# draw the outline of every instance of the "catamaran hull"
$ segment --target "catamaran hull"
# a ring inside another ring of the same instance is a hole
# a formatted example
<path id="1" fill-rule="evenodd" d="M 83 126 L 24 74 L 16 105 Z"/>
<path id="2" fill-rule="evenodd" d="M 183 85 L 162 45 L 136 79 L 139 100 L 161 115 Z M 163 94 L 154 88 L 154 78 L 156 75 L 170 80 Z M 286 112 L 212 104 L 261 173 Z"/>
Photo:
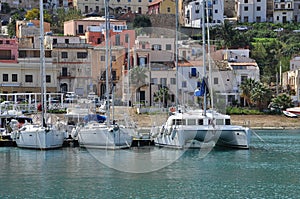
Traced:
<path id="1" fill-rule="evenodd" d="M 130 136 L 134 133 L 134 129 L 120 128 L 115 129 L 103 128 L 97 128 L 95 129 L 81 129 L 78 134 L 78 141 L 80 146 L 85 148 L 89 148 L 110 149 L 119 149 L 128 148 L 131 146 L 132 140 L 132 136 Z"/>
<path id="2" fill-rule="evenodd" d="M 217 129 L 219 128 L 208 127 L 201 129 L 197 129 L 197 127 L 191 128 L 186 127 L 176 130 L 174 130 L 170 133 L 161 132 L 156 137 L 155 135 L 154 141 L 155 145 L 173 148 L 208 148 L 216 146 L 220 146 L 225 147 L 243 149 L 249 149 L 250 137 L 250 129 L 246 128 L 235 127 L 226 129 L 226 127 L 222 127 L 222 130 Z"/>
<path id="3" fill-rule="evenodd" d="M 34 129 L 26 131 L 22 131 L 16 132 L 15 139 L 17 146 L 21 148 L 38 149 L 45 150 L 50 149 L 54 149 L 59 148 L 63 146 L 64 138 L 64 133 L 65 132 L 52 129 L 48 130 L 41 128 L 36 128 L 38 129 Z"/>

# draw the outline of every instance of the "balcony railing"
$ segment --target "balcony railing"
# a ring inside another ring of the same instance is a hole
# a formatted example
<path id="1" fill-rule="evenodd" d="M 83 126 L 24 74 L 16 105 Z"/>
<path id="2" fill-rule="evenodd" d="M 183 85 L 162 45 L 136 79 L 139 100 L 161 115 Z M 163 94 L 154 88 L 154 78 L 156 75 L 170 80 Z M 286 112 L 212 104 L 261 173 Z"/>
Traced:
<path id="1" fill-rule="evenodd" d="M 69 72 L 67 73 L 60 73 L 58 77 L 58 79 L 68 79 L 75 78 L 75 76 L 71 76 L 73 75 Z"/>

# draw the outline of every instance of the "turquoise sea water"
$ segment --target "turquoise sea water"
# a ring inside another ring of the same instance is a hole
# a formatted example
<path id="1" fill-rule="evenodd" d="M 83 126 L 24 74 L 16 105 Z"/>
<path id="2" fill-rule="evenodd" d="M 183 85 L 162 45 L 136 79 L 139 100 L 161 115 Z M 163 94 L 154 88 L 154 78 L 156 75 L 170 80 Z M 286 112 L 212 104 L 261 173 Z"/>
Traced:
<path id="1" fill-rule="evenodd" d="M 14 147 L 0 147 L 0 198 L 142 198 L 268 198 L 300 198 L 300 130 L 280 131 L 256 131 L 259 137 L 253 135 L 250 150 L 234 150 L 214 149 L 210 151 L 189 150 L 183 151 L 158 148 L 148 148 L 117 151 L 89 150 L 78 148 L 66 148 L 49 151 L 41 151 L 21 149 Z"/>

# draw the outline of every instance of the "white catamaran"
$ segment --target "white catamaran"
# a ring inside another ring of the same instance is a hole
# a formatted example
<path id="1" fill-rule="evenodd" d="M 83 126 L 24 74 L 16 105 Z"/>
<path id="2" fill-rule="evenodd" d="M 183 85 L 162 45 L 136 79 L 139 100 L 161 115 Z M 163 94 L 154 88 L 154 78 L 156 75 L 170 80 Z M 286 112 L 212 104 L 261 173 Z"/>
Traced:
<path id="1" fill-rule="evenodd" d="M 230 116 L 218 112 L 213 109 L 213 98 L 211 101 L 211 109 L 207 111 L 206 104 L 206 96 L 208 92 L 207 81 L 212 79 L 211 77 L 211 73 L 209 73 L 209 77 L 206 77 L 205 54 L 206 54 L 205 29 L 204 15 L 206 6 L 203 4 L 207 1 L 202 0 L 202 24 L 203 56 L 203 73 L 204 75 L 202 81 L 201 88 L 195 91 L 195 96 L 203 96 L 203 109 L 189 110 L 183 108 L 179 109 L 177 104 L 174 112 L 170 115 L 165 124 L 160 127 L 152 129 L 152 136 L 154 139 L 155 145 L 160 146 L 176 148 L 210 148 L 216 146 L 244 149 L 249 149 L 251 130 L 247 127 L 231 125 Z M 178 72 L 178 53 L 176 48 L 176 67 Z M 209 42 L 208 44 L 208 56 L 209 54 Z M 210 72 L 211 71 L 211 67 L 209 63 Z M 211 93 L 211 99 L 214 96 Z M 208 35 L 208 42 L 209 40 L 209 33 Z M 210 92 L 213 93 L 211 88 Z"/>
<path id="2" fill-rule="evenodd" d="M 12 136 L 16 142 L 17 146 L 22 148 L 41 149 L 50 149 L 59 148 L 63 146 L 65 135 L 65 131 L 64 124 L 57 121 L 50 124 L 46 122 L 46 97 L 45 68 L 45 63 L 44 40 L 44 31 L 43 8 L 43 0 L 40 0 L 40 53 L 41 67 L 40 65 L 41 73 L 41 89 L 42 107 L 41 105 L 42 110 L 41 114 L 40 123 L 33 124 L 31 123 L 26 123 L 19 129 L 14 131 Z"/>

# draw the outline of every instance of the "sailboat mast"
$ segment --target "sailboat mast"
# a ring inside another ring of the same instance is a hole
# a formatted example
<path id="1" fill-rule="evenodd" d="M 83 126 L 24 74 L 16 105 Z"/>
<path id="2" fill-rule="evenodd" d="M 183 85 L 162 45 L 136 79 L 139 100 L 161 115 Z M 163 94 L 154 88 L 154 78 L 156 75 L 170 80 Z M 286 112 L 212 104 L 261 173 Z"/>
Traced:
<path id="1" fill-rule="evenodd" d="M 105 32 L 106 36 L 105 41 L 105 47 L 106 57 L 105 61 L 106 73 L 106 104 L 107 122 L 108 126 L 110 123 L 110 110 L 109 93 L 109 73 L 108 69 L 109 61 L 110 57 L 109 59 L 109 32 L 110 28 L 107 26 L 109 26 L 108 21 L 108 6 L 109 0 L 104 0 L 105 2 Z"/>
<path id="2" fill-rule="evenodd" d="M 201 22 L 202 28 L 202 42 L 203 58 L 203 80 L 201 81 L 206 81 L 206 52 L 206 48 L 205 43 L 206 45 L 205 38 L 205 0 L 202 0 L 202 24 Z M 204 94 L 203 105 L 204 115 L 206 115 L 207 103 L 206 94 L 207 96 L 207 89 L 205 89 Z"/>
<path id="3" fill-rule="evenodd" d="M 208 5 L 208 1 L 206 1 L 206 13 L 207 29 L 207 55 L 209 70 L 209 84 L 207 85 L 210 85 L 210 105 L 212 110 L 214 106 L 213 100 L 214 101 L 213 97 L 212 76 L 211 58 L 210 55 L 210 37 L 209 24 L 209 20 Z"/>
<path id="4" fill-rule="evenodd" d="M 178 91 L 179 87 L 178 83 L 179 79 L 178 74 L 178 0 L 175 1 L 176 7 L 176 13 L 175 20 L 176 18 L 175 23 L 176 23 L 175 38 L 175 59 L 176 75 L 176 95 L 175 99 L 176 111 L 178 110 Z"/>
<path id="5" fill-rule="evenodd" d="M 45 128 L 46 125 L 45 120 L 46 102 L 46 93 L 45 74 L 45 61 L 44 42 L 44 25 L 43 6 L 43 0 L 40 0 L 40 60 L 41 66 L 40 64 L 41 82 L 41 91 L 42 115 L 42 123 Z"/>

